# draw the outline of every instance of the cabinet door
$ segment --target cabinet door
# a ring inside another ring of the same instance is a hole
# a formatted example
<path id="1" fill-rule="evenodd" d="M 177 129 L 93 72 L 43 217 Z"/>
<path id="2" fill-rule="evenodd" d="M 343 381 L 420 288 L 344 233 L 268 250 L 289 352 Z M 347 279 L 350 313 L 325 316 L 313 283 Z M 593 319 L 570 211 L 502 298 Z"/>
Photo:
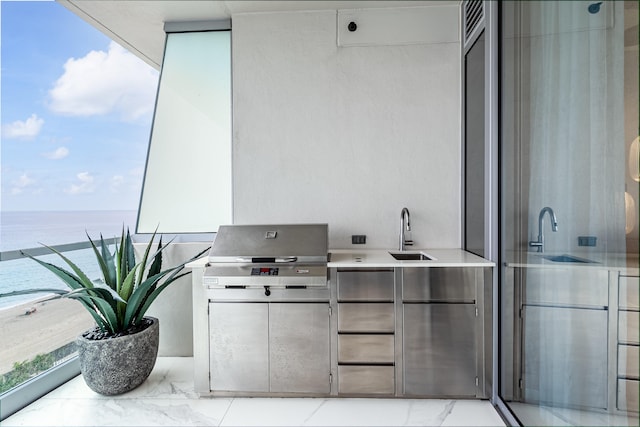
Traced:
<path id="1" fill-rule="evenodd" d="M 371 270 L 341 271 L 339 270 L 337 274 L 338 301 L 342 302 L 346 301 L 357 302 L 386 301 L 394 301 L 394 270 Z"/>
<path id="2" fill-rule="evenodd" d="M 523 338 L 524 342 L 523 363 L 523 397 L 526 402 L 543 403 L 554 405 L 571 405 L 603 409 L 607 407 L 607 310 L 565 308 L 537 306 L 524 306 L 523 321 Z"/>
<path id="3" fill-rule="evenodd" d="M 269 337 L 268 322 L 268 303 L 214 303 L 209 304 L 210 358 L 211 390 L 222 391 L 238 391 L 261 392 L 269 391 L 269 365 L 268 342 Z"/>
<path id="4" fill-rule="evenodd" d="M 269 355 L 271 375 L 271 392 L 303 392 L 328 394 L 330 390 L 330 353 L 329 320 L 329 303 L 271 303 L 269 317 L 270 350 Z"/>
<path id="5" fill-rule="evenodd" d="M 475 303 L 477 299 L 476 290 L 476 275 L 482 271 L 481 269 L 465 267 L 466 268 L 436 268 L 402 268 L 403 279 L 402 284 L 402 301 L 422 302 Z"/>
<path id="6" fill-rule="evenodd" d="M 475 306 L 471 304 L 403 304 L 404 324 L 403 349 L 404 359 L 403 370 L 404 394 L 409 395 L 438 396 L 476 396 L 476 325 Z"/>
<path id="7" fill-rule="evenodd" d="M 395 329 L 395 315 L 394 304 L 390 303 L 338 303 L 338 332 L 365 333 L 393 333 Z"/>

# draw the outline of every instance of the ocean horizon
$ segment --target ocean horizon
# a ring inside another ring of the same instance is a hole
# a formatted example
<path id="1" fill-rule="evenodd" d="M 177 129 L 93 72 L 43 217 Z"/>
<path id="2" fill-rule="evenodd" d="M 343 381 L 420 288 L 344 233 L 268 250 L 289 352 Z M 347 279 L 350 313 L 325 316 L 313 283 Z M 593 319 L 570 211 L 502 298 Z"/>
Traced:
<path id="1" fill-rule="evenodd" d="M 124 227 L 134 233 L 137 216 L 137 210 L 98 210 L 94 211 L 0 211 L 0 251 L 8 251 L 41 247 L 41 244 L 54 245 L 87 241 L 87 232 L 92 240 L 99 239 L 101 233 L 104 238 L 119 237 Z M 38 287 L 43 287 L 64 289 L 67 287 L 55 275 L 33 261 L 25 258 L 0 262 L 0 293 L 4 293 Z M 75 250 L 64 254 L 86 272 L 91 279 L 98 279 L 101 275 L 92 249 Z M 45 294 L 30 294 L 3 298 L 0 298 L 0 309 L 12 307 L 41 299 Z M 52 254 L 39 257 L 43 260 L 62 266 L 67 265 L 57 256 Z"/>

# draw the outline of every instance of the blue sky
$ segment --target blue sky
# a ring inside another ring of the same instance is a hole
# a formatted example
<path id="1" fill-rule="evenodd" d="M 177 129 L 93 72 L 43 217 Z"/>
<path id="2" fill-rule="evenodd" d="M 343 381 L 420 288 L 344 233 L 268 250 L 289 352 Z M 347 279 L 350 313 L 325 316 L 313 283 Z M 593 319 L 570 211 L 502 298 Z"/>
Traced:
<path id="1" fill-rule="evenodd" d="M 24 210 L 76 210 L 137 209 L 145 161 L 158 77 L 159 73 L 59 4 L 47 1 L 0 1 L 0 21 L 1 83 L 0 90 L 0 180 L 1 190 L 0 209 L 9 211 Z"/>

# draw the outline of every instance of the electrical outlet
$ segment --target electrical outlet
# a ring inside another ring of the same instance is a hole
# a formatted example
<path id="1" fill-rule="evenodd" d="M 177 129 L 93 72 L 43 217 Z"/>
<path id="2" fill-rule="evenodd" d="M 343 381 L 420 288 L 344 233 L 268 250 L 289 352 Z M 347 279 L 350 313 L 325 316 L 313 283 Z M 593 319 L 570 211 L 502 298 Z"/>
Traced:
<path id="1" fill-rule="evenodd" d="M 366 244 L 366 235 L 352 235 L 352 244 Z"/>
<path id="2" fill-rule="evenodd" d="M 597 238 L 596 236 L 579 236 L 578 239 L 578 246 L 588 246 L 595 247 Z"/>

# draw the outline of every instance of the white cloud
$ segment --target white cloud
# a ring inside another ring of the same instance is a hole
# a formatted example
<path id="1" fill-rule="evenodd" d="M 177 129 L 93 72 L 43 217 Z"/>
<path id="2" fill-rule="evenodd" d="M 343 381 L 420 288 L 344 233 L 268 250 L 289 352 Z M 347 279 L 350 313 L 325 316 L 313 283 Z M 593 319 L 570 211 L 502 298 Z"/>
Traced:
<path id="1" fill-rule="evenodd" d="M 18 139 L 32 139 L 38 135 L 45 121 L 34 113 L 24 121 L 15 121 L 2 127 L 2 136 L 9 139 L 13 138 Z"/>
<path id="2" fill-rule="evenodd" d="M 60 147 L 55 150 L 55 151 L 51 152 L 43 153 L 44 156 L 52 160 L 58 160 L 67 157 L 69 154 L 69 150 L 65 147 Z"/>
<path id="3" fill-rule="evenodd" d="M 116 43 L 111 42 L 107 51 L 92 51 L 82 58 L 70 58 L 64 65 L 64 73 L 55 83 L 49 94 L 50 99 L 49 106 L 56 113 L 74 116 L 87 116 L 119 113 L 124 120 L 133 121 L 151 112 L 154 105 L 158 76 L 156 71 Z"/>
<path id="4" fill-rule="evenodd" d="M 64 191 L 69 194 L 74 195 L 85 193 L 91 193 L 95 190 L 94 179 L 88 172 L 81 172 L 76 175 L 78 182 L 74 184 L 71 184 L 69 188 Z"/>
<path id="5" fill-rule="evenodd" d="M 29 177 L 27 173 L 23 173 L 18 179 L 12 182 L 11 195 L 15 195 L 23 193 L 25 189 L 35 184 L 35 180 Z"/>
<path id="6" fill-rule="evenodd" d="M 116 175 L 111 178 L 111 182 L 110 187 L 111 191 L 115 193 L 119 192 L 120 187 L 124 184 L 125 180 L 125 178 L 121 175 Z"/>

